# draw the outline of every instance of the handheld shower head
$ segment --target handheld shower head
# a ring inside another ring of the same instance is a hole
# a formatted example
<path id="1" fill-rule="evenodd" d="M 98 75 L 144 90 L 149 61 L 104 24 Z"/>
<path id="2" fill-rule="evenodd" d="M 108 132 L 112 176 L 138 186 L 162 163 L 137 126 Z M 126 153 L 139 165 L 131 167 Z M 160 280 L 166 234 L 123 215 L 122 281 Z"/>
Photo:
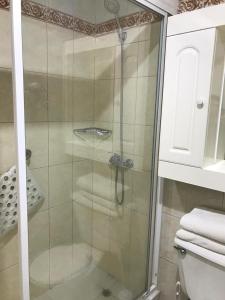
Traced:
<path id="1" fill-rule="evenodd" d="M 111 13 L 111 14 L 118 15 L 120 9 L 120 5 L 118 1 L 116 0 L 104 0 L 104 5 L 107 11 Z"/>

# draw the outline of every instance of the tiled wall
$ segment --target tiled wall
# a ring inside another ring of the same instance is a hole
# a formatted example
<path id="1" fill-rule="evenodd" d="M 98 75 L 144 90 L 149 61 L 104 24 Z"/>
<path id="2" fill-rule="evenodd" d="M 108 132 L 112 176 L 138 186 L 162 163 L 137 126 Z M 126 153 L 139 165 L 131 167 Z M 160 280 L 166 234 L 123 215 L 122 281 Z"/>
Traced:
<path id="1" fill-rule="evenodd" d="M 0 27 L 5 29 L 0 31 L 0 39 L 5 42 L 0 44 L 0 120 L 0 145 L 1 149 L 0 162 L 0 174 L 4 173 L 10 167 L 15 164 L 15 152 L 14 135 L 13 112 L 12 87 L 11 69 L 10 42 L 10 15 L 4 11 L 0 11 Z M 0 293 L 2 299 L 12 299 L 19 300 L 19 281 L 18 258 L 18 244 L 16 230 L 12 231 L 6 238 L 0 238 Z"/>
<path id="2" fill-rule="evenodd" d="M 145 284 L 148 232 L 148 218 L 151 166 L 151 151 L 153 136 L 155 94 L 160 23 L 156 23 L 149 25 L 127 29 L 127 38 L 124 48 L 124 150 L 125 157 L 134 159 L 134 169 L 129 171 L 125 175 L 125 202 L 122 215 L 119 219 L 93 213 L 93 239 L 95 247 L 104 247 L 105 257 L 101 265 L 105 270 L 120 279 L 127 287 L 132 289 L 134 293 L 139 294 L 144 290 Z M 102 143 L 96 141 L 93 166 L 94 170 L 93 177 L 93 191 L 95 195 L 95 185 L 100 175 L 105 177 L 103 185 L 111 194 L 111 201 L 114 201 L 114 192 L 115 170 L 108 165 L 108 161 L 113 152 L 119 152 L 119 128 L 121 61 L 121 50 L 116 32 L 96 37 L 95 44 L 95 98 L 94 115 L 95 126 L 113 130 L 112 137 Z M 104 226 L 98 226 L 100 220 Z"/>
<path id="3" fill-rule="evenodd" d="M 116 217 L 93 208 L 94 197 L 99 196 L 114 203 L 114 184 L 115 170 L 109 167 L 108 160 L 113 153 L 119 151 L 120 56 L 121 52 L 116 32 L 95 37 L 23 16 L 23 40 L 25 79 L 26 144 L 32 151 L 30 168 L 45 195 L 43 206 L 29 218 L 29 241 L 30 263 L 43 252 L 56 246 L 68 245 L 68 258 L 61 271 L 65 274 L 76 261 L 73 251 L 75 243 L 86 243 L 104 253 L 99 266 L 122 282 L 136 294 L 140 294 L 145 288 L 148 230 L 148 216 L 151 168 L 151 154 L 153 134 L 155 93 L 160 23 L 155 23 L 129 28 L 125 45 L 124 96 L 124 149 L 126 157 L 133 158 L 135 165 L 134 169 L 126 173 L 125 181 L 125 204 L 122 211 L 118 209 Z M 5 30 L 1 32 L 1 39 L 7 42 L 0 44 L 0 86 L 1 100 L 0 120 L 1 166 L 0 173 L 4 172 L 15 163 L 11 75 L 9 14 L 1 9 L 0 21 Z M 0 291 L 4 296 L 4 300 L 18 300 L 18 290 L 14 287 L 18 285 L 17 258 L 16 252 L 17 236 L 14 231 L 10 236 L 3 240 L 1 250 L 0 271 Z M 112 130 L 112 135 L 106 140 L 88 137 L 73 136 L 73 129 L 91 126 L 101 127 Z M 38 295 L 51 285 L 55 272 L 56 259 L 51 250 L 49 258 L 45 263 L 48 280 L 45 288 L 41 288 L 31 282 L 32 295 Z M 83 204 L 84 191 L 91 193 L 91 207 Z M 6 282 L 9 288 L 4 288 Z"/>
<path id="4" fill-rule="evenodd" d="M 190 212 L 195 207 L 204 206 L 221 210 L 225 210 L 225 199 L 223 193 L 199 187 L 177 182 L 168 180 L 166 180 L 165 185 L 163 204 L 163 211 L 162 222 L 161 239 L 160 258 L 159 281 L 159 285 L 161 292 L 160 300 L 172 300 L 176 299 L 175 289 L 176 283 L 179 278 L 178 274 L 177 257 L 176 251 L 173 247 L 175 234 L 179 227 L 180 218 L 186 213 Z M 187 299 L 184 295 L 182 299 L 187 300 Z"/>

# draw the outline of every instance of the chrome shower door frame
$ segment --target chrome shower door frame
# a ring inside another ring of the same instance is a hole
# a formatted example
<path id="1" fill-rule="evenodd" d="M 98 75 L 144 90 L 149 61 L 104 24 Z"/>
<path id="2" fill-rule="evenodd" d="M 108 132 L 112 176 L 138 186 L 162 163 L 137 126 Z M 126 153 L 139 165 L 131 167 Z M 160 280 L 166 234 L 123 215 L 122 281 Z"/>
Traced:
<path id="1" fill-rule="evenodd" d="M 17 168 L 18 214 L 19 255 L 20 276 L 21 280 L 20 287 L 20 295 L 21 300 L 30 300 L 29 275 L 28 233 L 27 201 L 26 186 L 25 129 L 24 104 L 23 62 L 22 43 L 21 4 L 21 0 L 11 0 L 10 2 L 12 37 L 12 55 L 13 91 L 15 130 L 16 134 L 17 164 Z M 150 197 L 150 201 L 149 240 L 148 256 L 149 262 L 146 286 L 146 292 L 139 299 L 156 299 L 159 292 L 157 289 L 157 280 L 159 256 L 159 244 L 161 217 L 161 200 L 163 188 L 163 180 L 158 177 L 158 157 L 162 99 L 163 80 L 164 68 L 165 50 L 166 32 L 168 13 L 156 6 L 147 0 L 128 0 L 153 11 L 162 16 L 162 20 L 160 41 L 160 45 L 157 80 L 157 95 L 155 113 L 154 144 L 152 156 L 153 162 L 153 171 L 152 180 L 153 188 Z"/>

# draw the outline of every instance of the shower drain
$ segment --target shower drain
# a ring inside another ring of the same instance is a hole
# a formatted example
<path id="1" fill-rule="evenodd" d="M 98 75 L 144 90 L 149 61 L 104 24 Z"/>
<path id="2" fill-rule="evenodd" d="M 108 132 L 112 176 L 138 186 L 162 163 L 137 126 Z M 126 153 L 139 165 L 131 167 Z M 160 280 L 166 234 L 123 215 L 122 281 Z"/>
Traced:
<path id="1" fill-rule="evenodd" d="M 109 289 L 103 289 L 102 291 L 102 295 L 105 297 L 110 297 L 112 293 Z"/>

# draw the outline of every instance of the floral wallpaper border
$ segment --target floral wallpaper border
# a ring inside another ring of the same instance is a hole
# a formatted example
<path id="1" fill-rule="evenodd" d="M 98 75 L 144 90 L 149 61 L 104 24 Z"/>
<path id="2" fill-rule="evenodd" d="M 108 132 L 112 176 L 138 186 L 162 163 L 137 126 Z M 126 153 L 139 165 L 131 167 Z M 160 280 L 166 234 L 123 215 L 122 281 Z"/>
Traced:
<path id="1" fill-rule="evenodd" d="M 49 23 L 53 24 L 69 29 L 89 35 L 96 35 L 108 33 L 113 31 L 117 28 L 117 24 L 115 19 L 110 20 L 102 23 L 96 24 L 91 23 L 71 15 L 49 7 L 29 0 L 23 0 L 22 3 L 22 13 L 27 16 Z M 150 11 L 141 11 L 143 12 L 131 14 L 127 16 L 119 18 L 123 28 L 133 27 L 141 24 L 141 25 L 154 22 L 160 19 L 159 15 L 155 14 Z M 10 5 L 10 0 L 0 0 L 0 8 L 5 9 L 9 9 Z"/>
<path id="2" fill-rule="evenodd" d="M 225 3 L 225 0 L 180 0 L 179 2 L 178 9 L 178 13 L 182 13 L 184 12 L 191 11 L 205 7 L 213 5 L 217 5 L 223 3 Z"/>

